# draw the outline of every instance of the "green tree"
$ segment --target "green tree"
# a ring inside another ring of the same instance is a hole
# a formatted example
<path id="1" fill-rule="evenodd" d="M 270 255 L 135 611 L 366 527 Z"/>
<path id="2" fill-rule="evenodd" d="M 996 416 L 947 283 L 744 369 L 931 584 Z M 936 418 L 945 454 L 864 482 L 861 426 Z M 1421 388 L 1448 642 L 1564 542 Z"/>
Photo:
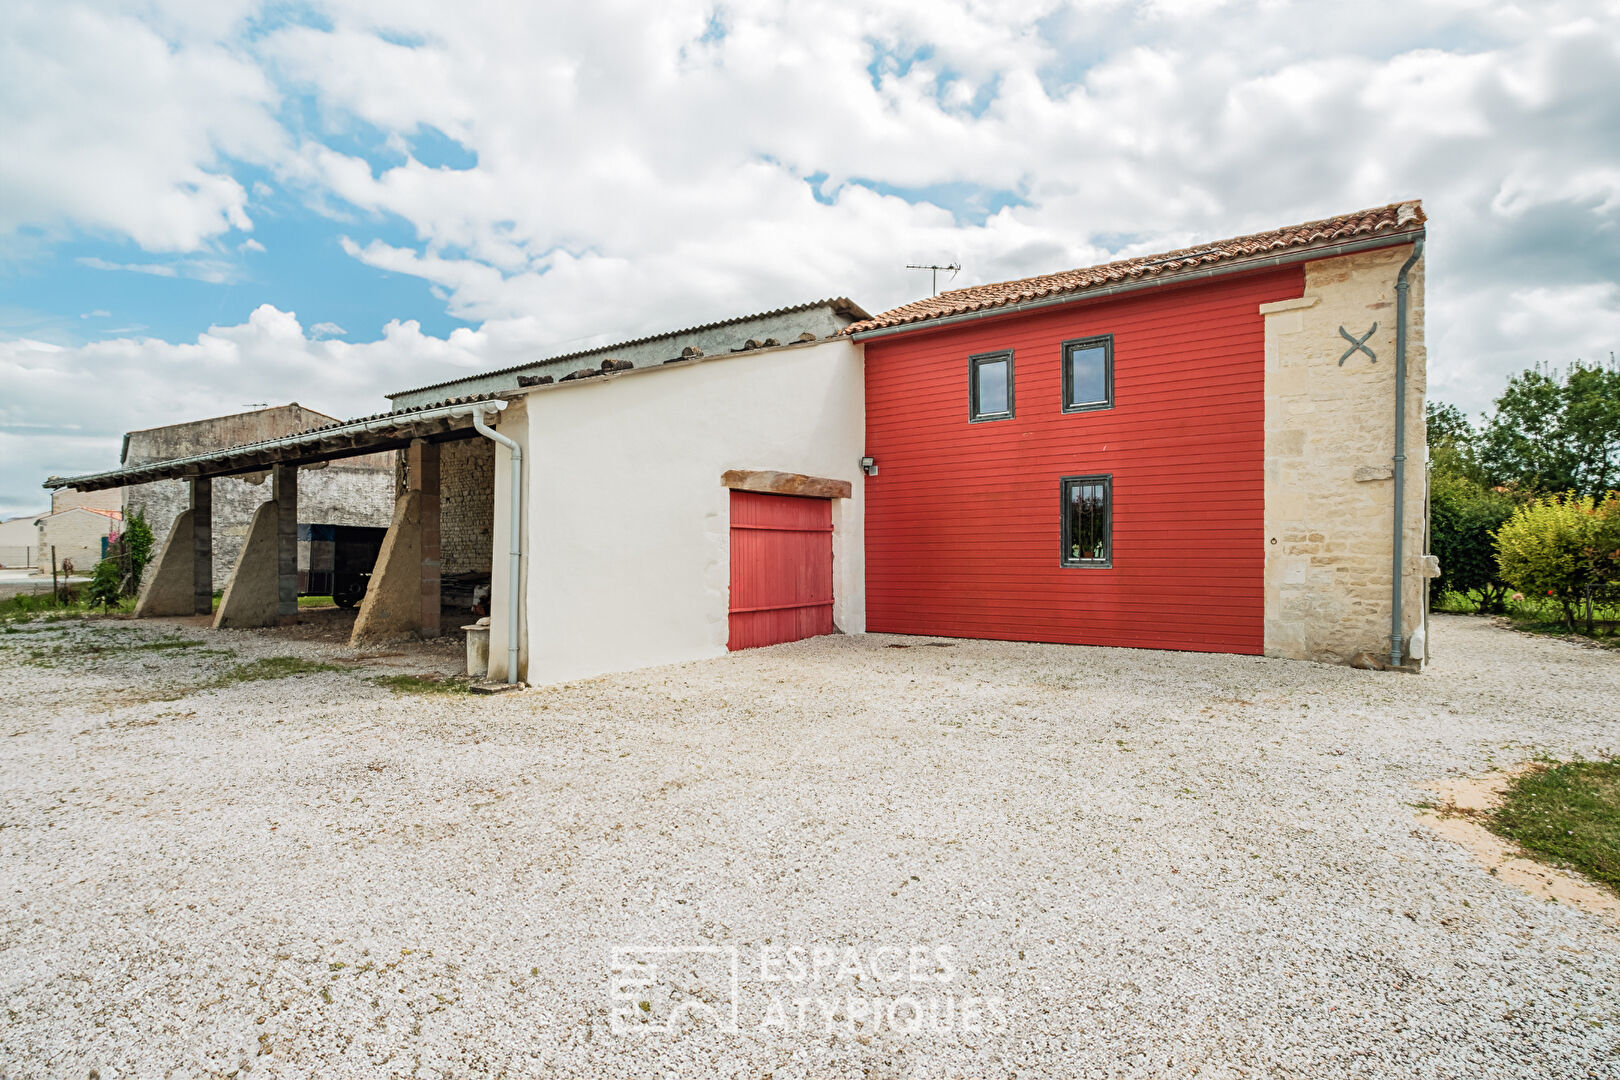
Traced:
<path id="1" fill-rule="evenodd" d="M 1576 613 L 1584 608 L 1586 632 L 1593 632 L 1593 601 L 1611 595 L 1620 581 L 1620 494 L 1611 493 L 1600 501 L 1590 496 L 1545 496 L 1519 507 L 1497 533 L 1498 561 L 1502 577 L 1517 588 L 1551 597 L 1561 605 L 1565 627 L 1574 629 Z"/>
<path id="2" fill-rule="evenodd" d="M 1496 404 L 1496 409 L 1477 438 L 1477 456 L 1486 481 L 1493 486 L 1511 486 L 1542 493 L 1570 491 L 1597 496 L 1620 482 L 1620 371 L 1611 360 L 1607 366 L 1577 363 L 1561 375 L 1536 366 L 1512 377 Z"/>
<path id="3" fill-rule="evenodd" d="M 1479 484 L 1467 476 L 1437 466 L 1431 475 L 1430 506 L 1431 552 L 1438 557 L 1441 575 L 1430 582 L 1431 599 L 1437 600 L 1449 591 L 1475 596 L 1480 612 L 1501 612 L 1504 608 L 1508 586 L 1501 576 L 1497 559 L 1496 531 L 1513 515 L 1514 503 L 1509 497 Z"/>
<path id="4" fill-rule="evenodd" d="M 1575 490 L 1598 497 L 1620 485 L 1620 367 L 1613 365 L 1612 359 L 1608 367 L 1579 365 L 1570 371 L 1566 380 L 1563 424 L 1574 460 Z"/>
<path id="5" fill-rule="evenodd" d="M 1454 404 L 1429 401 L 1426 407 L 1427 443 L 1435 471 L 1464 476 L 1478 483 L 1483 483 L 1484 475 L 1479 465 L 1477 449 L 1478 434 L 1463 412 Z"/>

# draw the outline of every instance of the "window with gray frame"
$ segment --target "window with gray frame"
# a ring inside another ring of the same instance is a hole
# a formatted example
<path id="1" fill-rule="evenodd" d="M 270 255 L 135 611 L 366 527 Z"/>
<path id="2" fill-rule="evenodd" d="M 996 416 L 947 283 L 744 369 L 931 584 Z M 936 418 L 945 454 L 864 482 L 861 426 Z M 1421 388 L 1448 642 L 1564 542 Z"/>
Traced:
<path id="1" fill-rule="evenodd" d="M 1089 476 L 1066 477 L 1061 480 L 1062 530 L 1061 565 L 1071 567 L 1111 567 L 1111 495 L 1112 479 L 1110 475 Z"/>
<path id="2" fill-rule="evenodd" d="M 1014 391 L 1013 354 L 1010 349 L 993 353 L 979 354 L 970 357 L 970 422 L 1011 418 L 1014 414 Z"/>
<path id="3" fill-rule="evenodd" d="M 1063 412 L 1076 412 L 1109 409 L 1113 407 L 1113 340 L 1111 334 L 1065 342 L 1062 347 L 1063 367 Z"/>

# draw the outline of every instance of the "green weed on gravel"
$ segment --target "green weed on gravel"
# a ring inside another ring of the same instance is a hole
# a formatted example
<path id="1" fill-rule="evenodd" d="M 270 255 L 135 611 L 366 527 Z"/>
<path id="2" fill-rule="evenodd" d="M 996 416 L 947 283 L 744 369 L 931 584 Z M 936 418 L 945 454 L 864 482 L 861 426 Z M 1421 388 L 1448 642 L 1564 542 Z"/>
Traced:
<path id="1" fill-rule="evenodd" d="M 1572 868 L 1620 892 L 1620 758 L 1611 761 L 1562 763 L 1528 770 L 1515 779 L 1489 822 L 1491 829 L 1546 861 Z"/>
<path id="2" fill-rule="evenodd" d="M 347 670 L 341 666 L 312 661 L 292 656 L 276 656 L 253 661 L 240 665 L 225 672 L 202 688 L 206 689 L 217 688 L 243 682 L 273 680 L 313 673 Z"/>
<path id="3" fill-rule="evenodd" d="M 462 678 L 430 675 L 395 674 L 374 677 L 371 681 L 375 684 L 386 687 L 399 694 L 433 694 L 458 695 L 470 693 L 468 681 Z"/>
<path id="4" fill-rule="evenodd" d="M 127 641 L 106 638 L 97 634 L 72 641 L 60 640 L 50 644 L 24 649 L 22 662 L 39 667 L 55 667 L 64 664 L 79 665 L 127 652 L 154 652 L 170 654 L 183 650 L 195 649 L 206 644 L 204 640 L 167 637 L 148 641 Z M 218 654 L 218 650 L 205 650 L 190 655 L 205 655 Z"/>

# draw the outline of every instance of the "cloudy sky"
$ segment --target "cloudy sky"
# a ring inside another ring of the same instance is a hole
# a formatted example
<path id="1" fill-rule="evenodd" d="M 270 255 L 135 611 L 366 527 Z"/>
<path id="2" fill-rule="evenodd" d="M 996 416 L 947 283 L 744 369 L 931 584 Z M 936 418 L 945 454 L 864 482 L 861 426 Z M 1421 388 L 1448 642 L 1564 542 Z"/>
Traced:
<path id="1" fill-rule="evenodd" d="M 929 282 L 905 263 L 960 260 L 959 285 L 1043 273 L 1420 196 L 1430 214 L 1430 393 L 1479 412 L 1510 372 L 1531 362 L 1603 357 L 1620 342 L 1620 0 L 1505 3 L 1421 0 L 1303 3 L 1190 0 L 990 3 L 914 0 L 893 3 L 461 0 L 5 2 L 0 19 L 0 517 L 45 507 L 41 478 L 115 466 L 122 431 L 292 400 L 340 416 L 380 411 L 384 393 L 546 354 L 824 296 L 847 295 L 874 311 L 926 294 Z"/>

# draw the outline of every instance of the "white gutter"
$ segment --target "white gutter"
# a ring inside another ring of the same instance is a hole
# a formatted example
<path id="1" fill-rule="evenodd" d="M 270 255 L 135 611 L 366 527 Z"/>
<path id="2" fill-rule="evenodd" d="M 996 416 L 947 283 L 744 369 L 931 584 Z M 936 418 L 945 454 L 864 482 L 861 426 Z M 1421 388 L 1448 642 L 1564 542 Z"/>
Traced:
<path id="1" fill-rule="evenodd" d="M 519 659 L 519 624 L 521 537 L 523 498 L 522 473 L 522 450 L 518 443 L 485 424 L 484 410 L 497 411 L 496 403 L 481 403 L 474 406 L 471 414 L 474 427 L 482 435 L 507 448 L 510 453 L 511 493 L 509 505 L 509 582 L 507 606 L 507 684 L 516 684 Z M 504 408 L 505 402 L 499 402 L 499 406 Z"/>

